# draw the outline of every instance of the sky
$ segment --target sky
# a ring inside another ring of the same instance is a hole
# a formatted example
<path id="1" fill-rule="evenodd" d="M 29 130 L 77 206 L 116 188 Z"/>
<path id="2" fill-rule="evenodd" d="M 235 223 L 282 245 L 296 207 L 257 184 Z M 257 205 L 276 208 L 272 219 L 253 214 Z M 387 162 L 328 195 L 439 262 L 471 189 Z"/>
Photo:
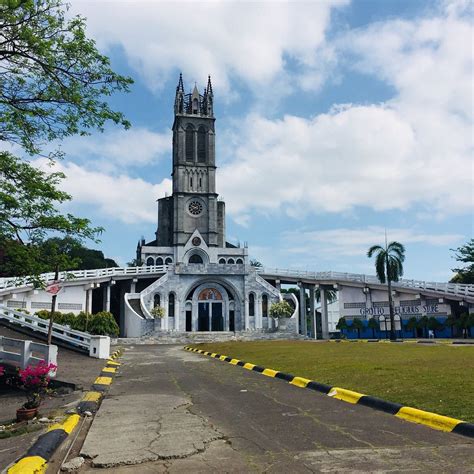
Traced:
<path id="1" fill-rule="evenodd" d="M 374 274 L 374 263 L 365 256 L 369 246 L 384 242 L 384 233 L 406 245 L 405 278 L 446 282 L 456 265 L 452 250 L 473 237 L 473 39 L 472 6 L 469 1 L 345 0 L 275 2 L 191 1 L 187 2 L 72 0 L 71 13 L 87 17 L 87 31 L 102 52 L 110 57 L 113 69 L 134 79 L 130 94 L 113 95 L 110 103 L 133 123 L 129 131 L 111 126 L 88 137 L 71 137 L 61 144 L 67 157 L 56 166 L 68 175 L 62 187 L 74 197 L 66 209 L 106 228 L 97 247 L 122 265 L 132 259 L 140 236 L 152 241 L 157 224 L 157 199 L 171 191 L 171 132 L 174 95 L 180 71 L 187 90 L 205 87 L 209 73 L 213 82 L 216 123 L 217 190 L 226 202 L 227 241 L 248 243 L 250 256 L 271 267 Z"/>

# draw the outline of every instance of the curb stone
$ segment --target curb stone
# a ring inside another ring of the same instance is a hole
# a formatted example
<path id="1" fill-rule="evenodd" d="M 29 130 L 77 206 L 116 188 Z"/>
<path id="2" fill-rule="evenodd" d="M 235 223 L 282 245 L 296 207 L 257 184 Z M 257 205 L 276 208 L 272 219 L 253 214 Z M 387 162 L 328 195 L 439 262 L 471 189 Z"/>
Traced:
<path id="1" fill-rule="evenodd" d="M 456 433 L 467 437 L 474 438 L 474 424 L 442 415 L 406 406 L 349 390 L 324 384 L 304 378 L 266 368 L 260 366 L 223 355 L 202 350 L 185 345 L 184 350 L 201 354 L 250 370 L 258 372 L 270 377 L 278 378 L 296 386 L 320 392 L 326 395 L 345 402 L 353 404 L 360 404 L 395 416 L 398 418 L 415 423 L 421 424 L 437 430 Z"/>
<path id="2" fill-rule="evenodd" d="M 45 473 L 48 466 L 48 462 L 57 449 L 66 438 L 70 435 L 81 419 L 81 415 L 86 411 L 96 413 L 105 392 L 109 387 L 120 364 L 117 360 L 121 354 L 121 350 L 116 350 L 107 360 L 106 366 L 93 384 L 93 388 L 103 386 L 98 380 L 101 379 L 109 379 L 110 381 L 104 385 L 106 388 L 99 391 L 90 391 L 85 394 L 77 406 L 77 414 L 68 415 L 62 422 L 51 425 L 44 434 L 42 434 L 28 450 L 24 456 L 8 468 L 7 474 L 34 474 Z"/>

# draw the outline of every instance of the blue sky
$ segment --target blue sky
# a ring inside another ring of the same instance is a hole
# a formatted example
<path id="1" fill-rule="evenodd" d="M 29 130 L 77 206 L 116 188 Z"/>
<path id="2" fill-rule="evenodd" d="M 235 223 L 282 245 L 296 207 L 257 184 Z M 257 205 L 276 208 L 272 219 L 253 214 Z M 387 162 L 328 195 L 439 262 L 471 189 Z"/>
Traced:
<path id="1" fill-rule="evenodd" d="M 472 19 L 468 1 L 397 1 L 237 2 L 72 1 L 72 11 L 88 18 L 88 32 L 118 71 L 135 79 L 130 95 L 115 95 L 110 102 L 133 122 L 129 132 L 110 127 L 103 134 L 67 139 L 62 145 L 68 156 L 59 166 L 69 176 L 63 186 L 75 197 L 68 209 L 79 215 L 86 216 L 106 230 L 98 247 L 122 264 L 133 258 L 137 240 L 142 236 L 151 241 L 156 227 L 156 200 L 170 190 L 172 105 L 179 72 L 183 73 L 186 88 L 205 86 L 209 73 L 214 85 L 217 138 L 218 191 L 227 203 L 227 240 L 248 242 L 250 254 L 269 266 L 321 271 L 331 270 L 373 274 L 373 265 L 364 254 L 370 245 L 382 243 L 384 233 L 406 245 L 405 277 L 441 281 L 449 279 L 455 262 L 449 249 L 461 245 L 473 236 L 472 101 Z"/>

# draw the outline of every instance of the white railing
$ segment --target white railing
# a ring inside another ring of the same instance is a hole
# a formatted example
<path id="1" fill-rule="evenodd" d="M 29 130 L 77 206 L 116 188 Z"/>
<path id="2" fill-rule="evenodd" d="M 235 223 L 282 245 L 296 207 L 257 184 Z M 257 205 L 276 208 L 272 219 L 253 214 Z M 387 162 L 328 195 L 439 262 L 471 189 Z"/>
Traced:
<path id="1" fill-rule="evenodd" d="M 59 274 L 59 281 L 90 279 L 120 276 L 130 276 L 161 273 L 166 273 L 167 269 L 167 265 L 161 265 L 159 266 L 120 267 L 85 270 L 80 270 L 61 272 Z M 0 290 L 27 286 L 31 286 L 30 277 L 12 277 L 8 278 L 0 278 Z M 55 274 L 52 272 L 39 275 L 39 280 L 46 282 L 54 280 Z"/>
<path id="2" fill-rule="evenodd" d="M 53 322 L 52 332 L 52 336 L 70 345 L 86 351 L 91 357 L 100 358 L 108 358 L 110 350 L 110 338 L 106 336 L 96 336 L 85 332 L 72 329 L 68 326 L 59 324 Z M 9 308 L 0 304 L 0 319 L 29 330 L 48 335 L 49 321 L 38 317 L 38 316 L 26 314 Z"/>
<path id="3" fill-rule="evenodd" d="M 258 268 L 257 272 L 262 276 L 268 277 L 273 276 L 284 276 L 296 279 L 300 278 L 309 279 L 318 282 L 328 281 L 333 283 L 344 282 L 375 284 L 381 284 L 376 275 L 369 275 L 338 272 L 315 272 L 274 268 Z M 401 279 L 399 282 L 392 283 L 393 287 L 418 289 L 440 293 L 449 294 L 460 296 L 474 297 L 474 285 L 433 282 L 420 281 L 416 280 Z"/>
<path id="4" fill-rule="evenodd" d="M 281 277 L 285 276 L 296 279 L 301 278 L 313 280 L 315 283 L 320 282 L 329 281 L 334 283 L 341 282 L 366 283 L 369 284 L 381 284 L 375 275 L 370 275 L 336 272 L 314 272 L 297 270 L 274 268 L 257 268 L 257 272 L 262 276 L 268 277 L 272 276 Z M 90 270 L 85 270 L 66 272 L 61 272 L 59 280 L 84 280 L 118 276 L 156 275 L 166 273 L 169 267 L 165 265 L 159 266 L 119 267 Z M 474 297 L 474 285 L 433 282 L 401 279 L 399 282 L 393 284 L 394 287 L 416 288 L 434 292 L 461 296 Z M 33 285 L 25 283 L 27 278 L 0 278 L 0 291 L 9 289 L 32 286 Z M 40 276 L 41 280 L 46 282 L 54 280 L 54 273 L 45 273 Z"/>
<path id="5" fill-rule="evenodd" d="M 58 347 L 55 345 L 50 345 L 38 343 L 28 340 L 19 340 L 0 336 L 0 363 L 16 367 L 23 369 L 30 365 L 37 365 L 40 361 L 44 360 L 48 365 L 51 364 L 57 365 L 57 359 Z"/>

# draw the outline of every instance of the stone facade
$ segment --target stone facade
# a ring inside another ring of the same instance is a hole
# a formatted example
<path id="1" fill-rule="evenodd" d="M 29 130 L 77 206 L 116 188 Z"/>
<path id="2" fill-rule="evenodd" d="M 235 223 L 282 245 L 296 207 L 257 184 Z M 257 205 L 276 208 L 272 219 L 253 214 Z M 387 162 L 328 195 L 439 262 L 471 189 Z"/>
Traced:
<path id="1" fill-rule="evenodd" d="M 280 291 L 260 277 L 249 263 L 248 250 L 231 244 L 225 240 L 225 203 L 219 199 L 216 190 L 215 123 L 213 109 L 213 93 L 210 78 L 203 94 L 199 94 L 196 85 L 192 93 L 185 95 L 182 79 L 180 75 L 175 99 L 172 148 L 173 152 L 172 168 L 173 194 L 158 200 L 158 223 L 155 240 L 147 243 L 140 241 L 137 248 L 137 257 L 144 265 L 153 266 L 166 265 L 165 274 L 139 293 L 126 294 L 125 320 L 126 336 L 139 336 L 146 332 L 229 332 L 253 331 L 268 332 L 275 330 L 275 323 L 268 315 L 270 305 L 281 298 Z M 153 323 L 153 307 L 163 307 L 164 316 Z"/>

